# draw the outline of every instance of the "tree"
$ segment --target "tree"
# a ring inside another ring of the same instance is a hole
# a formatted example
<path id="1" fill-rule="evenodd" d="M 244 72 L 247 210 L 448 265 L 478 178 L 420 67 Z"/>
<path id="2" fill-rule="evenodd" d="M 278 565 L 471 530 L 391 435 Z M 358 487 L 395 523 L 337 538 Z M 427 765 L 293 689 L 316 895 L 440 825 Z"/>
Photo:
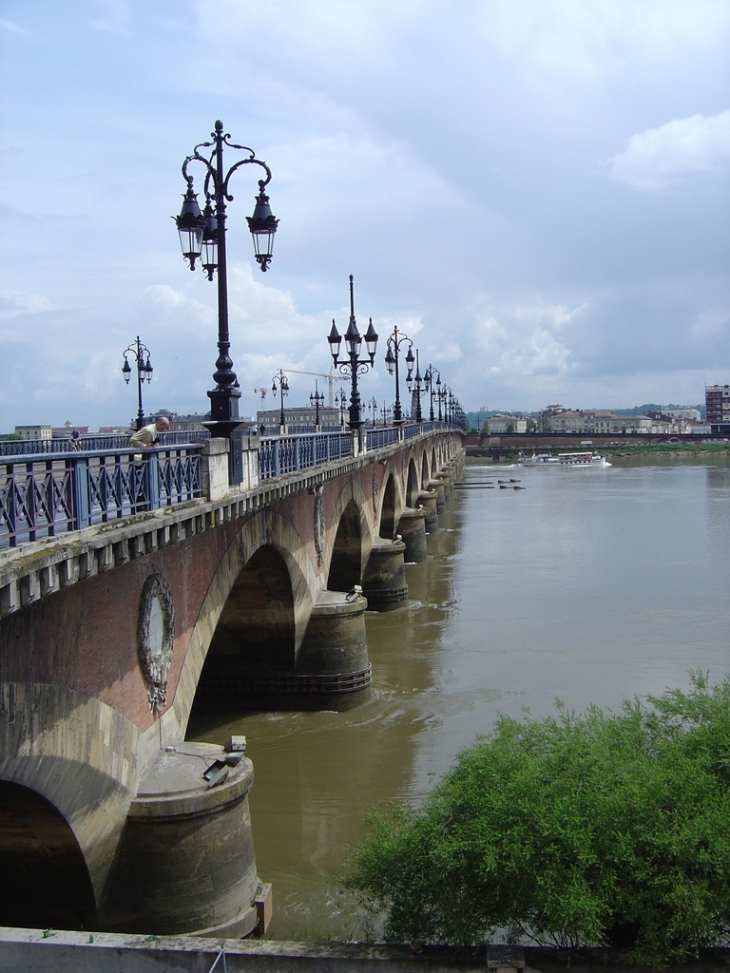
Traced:
<path id="1" fill-rule="evenodd" d="M 599 945 L 630 947 L 635 961 L 660 964 L 698 954 L 699 948 L 730 943 L 730 678 L 711 688 L 703 676 L 693 673 L 691 690 L 625 703 L 619 714 L 607 715 L 594 706 L 579 716 L 560 707 L 556 715 L 544 720 L 500 718 L 490 734 L 459 754 L 454 767 L 416 808 L 399 806 L 371 812 L 371 834 L 352 857 L 346 886 L 359 891 L 371 908 L 384 910 L 387 940 L 469 944 L 483 942 L 502 928 L 512 937 L 566 946 Z"/>

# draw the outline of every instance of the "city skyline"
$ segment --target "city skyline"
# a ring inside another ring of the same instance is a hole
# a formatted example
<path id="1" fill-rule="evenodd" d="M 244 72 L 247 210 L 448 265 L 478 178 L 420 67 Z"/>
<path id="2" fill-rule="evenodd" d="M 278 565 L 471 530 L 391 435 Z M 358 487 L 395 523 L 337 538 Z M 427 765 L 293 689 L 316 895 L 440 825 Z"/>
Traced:
<path id="1" fill-rule="evenodd" d="M 349 315 L 347 279 L 354 274 L 356 315 L 363 332 L 371 315 L 380 337 L 375 371 L 362 381 L 362 398 L 393 399 L 393 384 L 382 360 L 394 325 L 414 338 L 423 368 L 431 361 L 470 412 L 487 403 L 533 412 L 556 400 L 617 409 L 648 401 L 700 403 L 705 385 L 728 383 L 730 371 L 729 250 L 726 227 L 730 157 L 730 90 L 726 68 L 730 10 L 722 2 L 600 2 L 468 0 L 447 8 L 430 0 L 391 5 L 379 0 L 274 0 L 265 6 L 221 0 L 184 0 L 171 6 L 130 0 L 0 0 L 3 258 L 0 303 L 0 432 L 28 423 L 112 425 L 135 414 L 137 401 L 121 374 L 122 352 L 138 333 L 150 350 L 155 376 L 145 391 L 145 409 L 207 410 L 216 353 L 216 288 L 183 265 L 173 221 L 184 189 L 181 162 L 221 118 L 233 141 L 252 146 L 273 171 L 270 206 L 280 221 L 271 270 L 258 273 L 246 224 L 258 186 L 246 169 L 234 176 L 228 213 L 232 358 L 242 389 L 241 413 L 251 415 L 260 403 L 253 388 L 267 385 L 278 367 L 326 373 L 330 366 L 326 337 L 333 317 L 343 332 Z M 307 400 L 315 378 L 292 377 L 292 396 Z"/>

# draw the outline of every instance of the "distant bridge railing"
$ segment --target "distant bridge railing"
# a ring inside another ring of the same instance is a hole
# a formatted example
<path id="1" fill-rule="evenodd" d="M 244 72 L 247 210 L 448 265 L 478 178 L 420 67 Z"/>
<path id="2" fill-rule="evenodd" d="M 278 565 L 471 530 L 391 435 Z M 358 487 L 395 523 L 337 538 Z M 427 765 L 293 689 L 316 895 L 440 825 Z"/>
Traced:
<path id="1" fill-rule="evenodd" d="M 341 459 L 352 455 L 352 437 L 350 432 L 339 432 L 332 433 L 320 433 L 305 435 L 294 435 L 260 439 L 259 451 L 259 478 L 263 480 L 293 472 L 323 463 Z"/>

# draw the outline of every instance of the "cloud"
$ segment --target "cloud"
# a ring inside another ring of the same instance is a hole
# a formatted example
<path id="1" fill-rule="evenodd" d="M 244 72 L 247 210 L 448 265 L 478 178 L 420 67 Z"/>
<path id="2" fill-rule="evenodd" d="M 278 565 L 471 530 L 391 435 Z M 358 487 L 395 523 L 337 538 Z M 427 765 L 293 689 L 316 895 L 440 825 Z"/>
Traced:
<path id="1" fill-rule="evenodd" d="M 20 291 L 8 291 L 0 294 L 0 319 L 13 319 L 23 315 L 47 312 L 55 309 L 53 304 L 45 295 Z"/>
<path id="2" fill-rule="evenodd" d="M 113 33 L 126 33 L 129 17 L 129 0 L 94 0 L 94 4 L 99 10 L 99 15 L 90 22 L 93 29 Z"/>
<path id="3" fill-rule="evenodd" d="M 626 150 L 614 157 L 610 170 L 612 179 L 627 184 L 634 189 L 660 193 L 666 192 L 698 173 L 715 171 L 730 161 L 730 109 L 717 115 L 708 117 L 698 114 L 682 119 L 674 120 L 660 127 L 647 130 L 630 138 Z"/>
<path id="4" fill-rule="evenodd" d="M 0 29 L 7 30 L 11 32 L 16 33 L 27 34 L 28 32 L 14 22 L 9 20 L 0 18 Z"/>

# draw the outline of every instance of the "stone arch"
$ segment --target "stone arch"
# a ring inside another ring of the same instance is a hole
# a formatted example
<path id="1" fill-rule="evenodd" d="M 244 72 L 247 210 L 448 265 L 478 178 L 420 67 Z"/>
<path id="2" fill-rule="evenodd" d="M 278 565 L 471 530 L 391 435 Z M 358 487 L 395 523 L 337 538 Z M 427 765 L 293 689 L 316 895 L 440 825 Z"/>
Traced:
<path id="1" fill-rule="evenodd" d="M 437 460 L 436 450 L 435 447 L 432 449 L 431 462 L 431 476 L 435 478 L 437 471 L 441 468 Z"/>
<path id="2" fill-rule="evenodd" d="M 314 593 L 322 586 L 306 553 L 306 544 L 288 520 L 271 510 L 264 510 L 247 520 L 231 541 L 210 584 L 190 639 L 175 692 L 173 704 L 162 717 L 165 727 L 170 723 L 169 733 L 177 739 L 184 735 L 205 661 L 225 605 L 241 572 L 261 547 L 268 546 L 276 552 L 289 576 L 292 596 L 294 626 L 293 651 L 295 656 L 302 641 L 314 602 Z"/>
<path id="3" fill-rule="evenodd" d="M 328 590 L 350 592 L 355 585 L 360 584 L 364 565 L 363 554 L 363 534 L 361 520 L 361 511 L 354 499 L 350 499 L 340 517 L 334 539 L 329 566 L 327 585 Z"/>
<path id="4" fill-rule="evenodd" d="M 344 512 L 350 504 L 354 504 L 353 512 L 357 509 L 359 520 L 359 529 L 362 545 L 360 555 L 360 561 L 363 566 L 371 549 L 379 496 L 377 481 L 373 480 L 373 499 L 369 500 L 360 482 L 354 478 L 347 481 L 337 497 L 331 514 L 328 513 L 327 522 L 333 526 L 327 530 L 327 541 L 326 564 L 330 564 L 334 550 L 334 546 L 337 535 L 334 525 L 339 525 Z"/>
<path id="5" fill-rule="evenodd" d="M 415 459 L 411 456 L 408 463 L 406 494 L 406 506 L 414 508 L 417 503 L 417 497 L 420 489 Z"/>
<path id="6" fill-rule="evenodd" d="M 238 574 L 220 614 L 200 678 L 201 684 L 207 685 L 221 666 L 227 673 L 231 668 L 240 667 L 248 672 L 293 670 L 295 661 L 296 626 L 295 621 L 293 584 L 284 558 L 274 545 L 265 544 L 257 549 Z"/>
<path id="7" fill-rule="evenodd" d="M 429 464 L 428 459 L 427 451 L 425 448 L 422 455 L 421 472 L 421 487 L 423 490 L 427 489 L 430 478 Z"/>
<path id="8" fill-rule="evenodd" d="M 395 529 L 399 513 L 399 508 L 396 485 L 396 479 L 393 473 L 389 473 L 386 478 L 385 487 L 383 491 L 381 506 L 379 525 L 379 536 L 382 538 L 392 539 L 395 535 Z"/>
<path id="9" fill-rule="evenodd" d="M 86 861 L 75 834 L 63 816 L 51 802 L 30 788 L 14 782 L 0 781 L 0 860 L 2 864 L 2 881 L 0 885 L 0 921 L 2 925 L 36 928 L 79 929 L 96 929 L 97 923 L 95 895 Z"/>

